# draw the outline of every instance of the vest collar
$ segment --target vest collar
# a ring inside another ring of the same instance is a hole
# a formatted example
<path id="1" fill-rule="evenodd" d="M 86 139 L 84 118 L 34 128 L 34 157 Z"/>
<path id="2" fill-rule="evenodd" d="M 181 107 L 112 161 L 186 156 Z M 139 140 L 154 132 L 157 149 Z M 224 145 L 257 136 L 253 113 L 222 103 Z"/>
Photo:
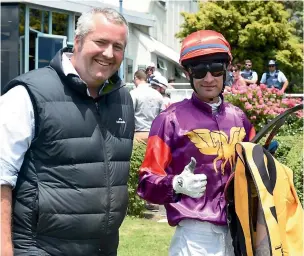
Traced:
<path id="1" fill-rule="evenodd" d="M 68 48 L 64 48 L 57 52 L 57 53 L 50 63 L 50 67 L 54 69 L 57 73 L 65 85 L 69 86 L 84 95 L 87 95 L 87 86 L 85 82 L 78 76 L 75 74 L 70 73 L 66 75 L 64 73 L 62 65 L 62 55 L 69 50 L 66 49 Z M 113 92 L 119 89 L 125 85 L 119 77 L 117 71 L 113 76 L 108 79 L 107 81 L 100 85 L 99 94 L 100 96 L 94 99 L 96 100 L 105 95 Z"/>

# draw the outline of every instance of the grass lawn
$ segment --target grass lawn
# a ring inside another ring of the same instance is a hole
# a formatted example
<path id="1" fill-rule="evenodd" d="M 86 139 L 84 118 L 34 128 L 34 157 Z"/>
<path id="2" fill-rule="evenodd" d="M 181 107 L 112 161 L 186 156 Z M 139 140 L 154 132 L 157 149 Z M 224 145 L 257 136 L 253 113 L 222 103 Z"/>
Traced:
<path id="1" fill-rule="evenodd" d="M 167 256 L 170 243 L 172 237 L 175 230 L 176 229 L 171 227 L 166 223 L 159 223 L 154 220 L 126 217 L 120 229 L 120 242 L 118 250 L 118 256 Z"/>

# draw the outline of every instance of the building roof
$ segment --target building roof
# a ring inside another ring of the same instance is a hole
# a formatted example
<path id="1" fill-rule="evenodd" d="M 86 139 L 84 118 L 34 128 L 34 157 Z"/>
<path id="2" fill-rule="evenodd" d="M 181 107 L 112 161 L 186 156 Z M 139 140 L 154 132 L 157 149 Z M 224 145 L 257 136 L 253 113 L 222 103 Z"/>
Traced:
<path id="1" fill-rule="evenodd" d="M 100 7 L 102 8 L 109 7 L 119 11 L 118 7 L 97 1 L 84 1 L 70 0 L 52 1 L 30 0 L 21 0 L 17 1 L 7 0 L 2 0 L 0 4 L 11 3 L 21 3 L 34 5 L 42 7 L 45 7 L 57 10 L 63 10 L 77 13 L 81 14 L 83 12 L 87 11 L 93 7 Z M 150 27 L 154 26 L 154 20 L 151 15 L 144 13 L 127 10 L 123 9 L 123 14 L 127 21 L 130 23 L 147 26 Z"/>
<path id="2" fill-rule="evenodd" d="M 163 57 L 178 65 L 179 65 L 179 53 L 178 53 L 168 46 L 159 41 L 147 34 L 146 34 L 135 28 L 133 28 L 133 32 L 134 34 L 138 39 L 141 44 L 150 52 L 154 52 L 158 55 Z"/>

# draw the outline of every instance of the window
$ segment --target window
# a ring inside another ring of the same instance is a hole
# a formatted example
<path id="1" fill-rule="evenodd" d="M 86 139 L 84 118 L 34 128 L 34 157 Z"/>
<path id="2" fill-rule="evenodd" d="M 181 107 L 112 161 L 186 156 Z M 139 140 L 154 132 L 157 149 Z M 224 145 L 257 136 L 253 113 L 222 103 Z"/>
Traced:
<path id="1" fill-rule="evenodd" d="M 49 13 L 46 11 L 39 10 L 37 9 L 32 9 L 31 7 L 30 12 L 30 28 L 35 29 L 33 30 L 39 31 L 43 33 L 48 33 L 48 17 Z"/>
<path id="2" fill-rule="evenodd" d="M 75 31 L 77 27 L 77 23 L 80 16 L 79 15 L 75 15 Z"/>
<path id="3" fill-rule="evenodd" d="M 161 69 L 162 70 L 167 70 L 166 63 L 163 59 L 159 58 L 157 58 L 157 68 Z"/>
<path id="4" fill-rule="evenodd" d="M 133 80 L 133 60 L 128 58 L 125 58 L 124 63 L 124 72 L 125 82 L 127 82 L 131 83 Z"/>
<path id="5" fill-rule="evenodd" d="M 35 57 L 35 68 L 41 68 L 49 65 L 49 64 L 52 59 L 60 49 L 66 46 L 66 37 L 64 36 L 60 36 L 45 34 L 38 34 L 36 40 L 37 55 Z"/>
<path id="6" fill-rule="evenodd" d="M 52 15 L 52 34 L 56 35 L 67 36 L 68 36 L 68 27 L 69 21 L 68 16 L 69 16 L 68 14 L 53 12 Z"/>

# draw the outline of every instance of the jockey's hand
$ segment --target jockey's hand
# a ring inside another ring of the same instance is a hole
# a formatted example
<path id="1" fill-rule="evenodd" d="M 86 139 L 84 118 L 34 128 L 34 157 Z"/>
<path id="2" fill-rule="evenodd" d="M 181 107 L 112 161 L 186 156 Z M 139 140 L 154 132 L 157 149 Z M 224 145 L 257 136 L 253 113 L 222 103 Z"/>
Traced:
<path id="1" fill-rule="evenodd" d="M 176 175 L 173 179 L 173 189 L 174 189 L 176 193 L 184 194 L 190 197 L 195 198 L 199 198 L 203 196 L 206 189 L 207 179 L 206 175 L 204 174 L 194 174 L 195 166 L 196 166 L 196 162 L 195 158 L 191 157 L 191 160 L 189 164 L 185 166 L 184 170 L 183 171 L 180 175 Z"/>

